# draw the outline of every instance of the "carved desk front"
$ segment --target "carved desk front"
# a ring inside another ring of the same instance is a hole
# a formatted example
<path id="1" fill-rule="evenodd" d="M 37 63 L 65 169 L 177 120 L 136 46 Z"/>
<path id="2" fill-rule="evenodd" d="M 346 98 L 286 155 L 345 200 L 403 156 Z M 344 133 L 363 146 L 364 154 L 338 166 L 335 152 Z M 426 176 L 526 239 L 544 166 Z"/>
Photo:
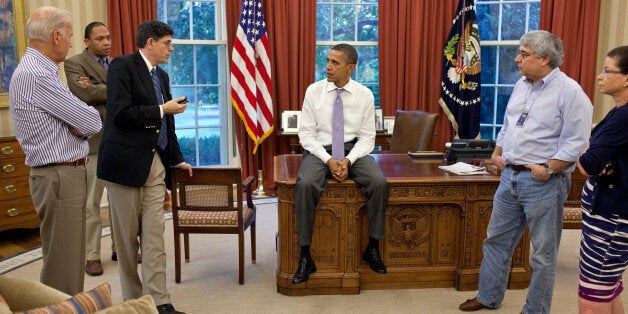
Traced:
<path id="1" fill-rule="evenodd" d="M 277 183 L 278 205 L 278 235 L 277 242 L 278 266 L 276 278 L 278 292 L 288 295 L 327 294 L 358 294 L 361 289 L 386 289 L 405 288 L 454 287 L 459 290 L 477 290 L 482 252 L 482 244 L 491 213 L 493 196 L 499 183 L 499 177 L 491 175 L 460 176 L 439 170 L 440 160 L 412 159 L 406 155 L 382 154 L 373 155 L 387 179 L 390 187 L 389 205 L 386 211 L 386 239 L 380 242 L 382 256 L 389 274 L 383 275 L 372 272 L 361 259 L 361 254 L 369 242 L 365 204 L 367 200 L 360 194 L 359 186 L 351 180 L 340 182 L 330 180 L 317 208 L 311 250 L 318 269 L 305 284 L 291 285 L 291 279 L 296 270 L 300 250 L 297 237 L 293 193 L 301 155 L 285 155 L 275 156 L 275 179 Z M 529 236 L 526 232 L 514 252 L 509 283 L 510 289 L 523 289 L 529 285 L 531 270 L 529 264 Z"/>

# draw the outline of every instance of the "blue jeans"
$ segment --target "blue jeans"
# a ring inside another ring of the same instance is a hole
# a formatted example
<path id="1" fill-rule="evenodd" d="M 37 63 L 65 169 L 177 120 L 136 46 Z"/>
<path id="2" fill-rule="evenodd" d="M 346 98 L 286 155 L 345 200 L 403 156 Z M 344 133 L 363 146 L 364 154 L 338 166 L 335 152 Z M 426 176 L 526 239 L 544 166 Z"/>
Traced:
<path id="1" fill-rule="evenodd" d="M 558 173 L 546 181 L 538 181 L 531 178 L 530 171 L 516 172 L 506 167 L 501 173 L 500 184 L 494 196 L 492 213 L 487 230 L 487 237 L 483 242 L 483 258 L 480 271 L 478 302 L 492 308 L 498 308 L 503 300 L 508 281 L 513 251 L 527 226 L 530 231 L 530 236 L 533 249 L 532 256 L 532 273 L 530 285 L 523 313 L 550 313 L 556 268 L 556 260 L 562 231 L 563 205 L 571 185 L 570 173 Z"/>

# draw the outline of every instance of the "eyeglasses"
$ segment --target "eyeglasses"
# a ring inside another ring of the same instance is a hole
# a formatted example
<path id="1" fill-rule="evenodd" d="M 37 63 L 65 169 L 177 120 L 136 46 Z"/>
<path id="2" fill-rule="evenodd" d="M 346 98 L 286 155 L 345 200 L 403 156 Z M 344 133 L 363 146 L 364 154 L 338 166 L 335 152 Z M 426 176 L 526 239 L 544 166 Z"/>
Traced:
<path id="1" fill-rule="evenodd" d="M 522 50 L 519 50 L 518 53 L 522 58 L 523 59 L 525 59 L 530 56 L 534 54 L 534 52 L 530 53 L 527 52 Z"/>
<path id="2" fill-rule="evenodd" d="M 603 69 L 601 73 L 602 74 L 606 76 L 606 75 L 613 74 L 623 74 L 622 71 L 617 70 L 613 70 Z"/>
<path id="3" fill-rule="evenodd" d="M 156 40 L 156 42 L 164 44 L 166 47 L 170 48 L 174 45 L 173 44 L 171 40 L 161 41 Z"/>

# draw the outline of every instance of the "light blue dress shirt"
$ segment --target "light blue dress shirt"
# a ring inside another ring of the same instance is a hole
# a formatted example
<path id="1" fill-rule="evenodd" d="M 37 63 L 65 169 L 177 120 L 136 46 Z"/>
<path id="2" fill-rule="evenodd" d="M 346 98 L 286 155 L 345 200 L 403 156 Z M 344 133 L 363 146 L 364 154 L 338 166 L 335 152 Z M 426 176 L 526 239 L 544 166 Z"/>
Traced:
<path id="1" fill-rule="evenodd" d="M 588 145 L 591 128 L 593 107 L 590 101 L 578 83 L 561 72 L 559 68 L 555 68 L 545 77 L 534 85 L 525 76 L 516 83 L 506 109 L 503 126 L 498 135 L 496 144 L 502 148 L 502 158 L 508 164 L 518 165 L 529 164 L 541 164 L 553 159 L 571 162 L 575 162 Z M 573 172 L 575 164 L 563 171 Z"/>

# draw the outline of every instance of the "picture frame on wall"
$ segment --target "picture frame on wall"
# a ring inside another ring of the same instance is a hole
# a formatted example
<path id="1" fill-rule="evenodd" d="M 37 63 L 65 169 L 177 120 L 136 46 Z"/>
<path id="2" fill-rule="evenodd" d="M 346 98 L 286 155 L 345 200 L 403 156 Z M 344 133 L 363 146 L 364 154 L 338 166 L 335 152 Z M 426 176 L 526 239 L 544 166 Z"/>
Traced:
<path id="1" fill-rule="evenodd" d="M 394 129 L 395 117 L 393 116 L 385 116 L 383 120 L 384 122 L 384 128 L 388 134 L 392 134 Z"/>
<path id="2" fill-rule="evenodd" d="M 8 107 L 8 87 L 11 76 L 19 61 L 19 57 L 25 53 L 26 45 L 26 38 L 24 30 L 25 18 L 24 4 L 23 0 L 12 0 L 8 1 L 1 1 L 0 6 L 0 15 L 2 25 L 7 25 L 9 26 L 0 28 L 0 58 L 4 61 L 0 63 L 0 71 L 2 76 L 0 78 L 0 108 L 4 107 Z"/>
<path id="3" fill-rule="evenodd" d="M 298 133 L 299 128 L 300 124 L 301 111 L 283 111 L 282 114 L 282 118 L 281 120 L 282 122 L 281 126 L 284 133 Z"/>
<path id="4" fill-rule="evenodd" d="M 383 109 L 379 108 L 376 108 L 375 111 L 375 128 L 376 132 L 384 132 L 384 122 Z"/>

